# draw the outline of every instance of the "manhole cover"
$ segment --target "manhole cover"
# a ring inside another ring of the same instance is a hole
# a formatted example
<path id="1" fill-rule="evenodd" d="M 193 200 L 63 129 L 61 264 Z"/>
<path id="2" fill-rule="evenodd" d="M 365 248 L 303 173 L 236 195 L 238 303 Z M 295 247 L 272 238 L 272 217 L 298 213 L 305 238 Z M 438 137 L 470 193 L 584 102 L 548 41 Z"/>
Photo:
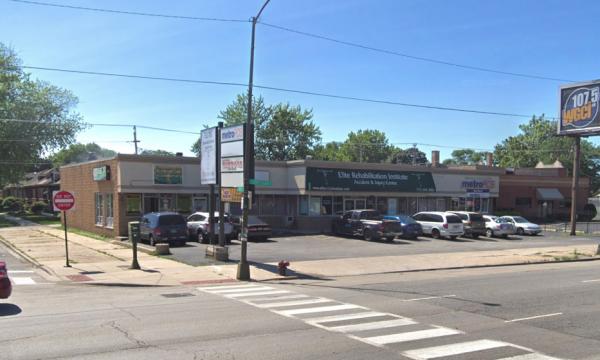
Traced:
<path id="1" fill-rule="evenodd" d="M 166 298 L 175 298 L 186 297 L 195 296 L 194 294 L 190 293 L 171 293 L 167 294 L 162 294 L 160 295 Z"/>

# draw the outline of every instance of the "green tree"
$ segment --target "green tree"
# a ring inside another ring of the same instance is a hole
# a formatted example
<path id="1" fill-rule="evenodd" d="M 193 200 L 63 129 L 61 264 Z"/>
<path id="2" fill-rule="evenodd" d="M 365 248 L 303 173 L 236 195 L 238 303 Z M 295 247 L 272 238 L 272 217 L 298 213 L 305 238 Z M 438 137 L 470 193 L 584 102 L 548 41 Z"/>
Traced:
<path id="1" fill-rule="evenodd" d="M 342 144 L 340 148 L 340 156 L 339 160 L 343 161 L 366 162 L 371 162 L 378 163 L 387 161 L 390 157 L 391 152 L 393 148 L 390 144 L 384 132 L 377 130 L 365 129 L 367 130 L 359 130 L 356 132 L 350 132 L 346 140 Z"/>
<path id="2" fill-rule="evenodd" d="M 451 152 L 451 158 L 443 161 L 443 165 L 474 165 L 483 164 L 486 159 L 486 152 L 482 152 L 471 149 L 458 149 Z"/>
<path id="3" fill-rule="evenodd" d="M 155 156 L 173 156 L 177 155 L 175 153 L 164 150 L 159 149 L 155 150 L 149 149 L 142 149 L 142 152 L 141 150 L 140 155 Z"/>
<path id="4" fill-rule="evenodd" d="M 329 142 L 323 145 L 322 144 L 316 145 L 313 151 L 313 158 L 317 160 L 332 161 L 340 161 L 341 149 L 341 143 L 337 142 Z"/>
<path id="5" fill-rule="evenodd" d="M 519 126 L 520 134 L 509 137 L 495 147 L 494 156 L 499 165 L 505 167 L 533 167 L 540 161 L 547 164 L 559 160 L 571 174 L 573 163 L 573 149 L 574 141 L 571 137 L 556 136 L 557 122 L 547 119 L 543 115 L 539 117 L 534 116 L 528 123 Z M 587 140 L 581 139 L 581 174 L 591 178 L 592 184 L 591 192 L 597 192 L 600 188 L 600 179 L 598 175 L 600 170 L 600 148 Z"/>
<path id="6" fill-rule="evenodd" d="M 67 146 L 75 141 L 75 135 L 83 128 L 82 117 L 72 109 L 78 104 L 77 98 L 69 91 L 52 85 L 46 82 L 32 79 L 30 75 L 24 72 L 21 67 L 21 61 L 11 49 L 0 43 L 0 139 L 11 140 L 0 142 L 0 152 L 2 159 L 9 163 L 0 167 L 0 184 L 4 184 L 18 181 L 33 163 L 41 161 L 42 155 Z M 26 122 L 8 121 L 7 119 L 26 120 Z"/>
<path id="7" fill-rule="evenodd" d="M 302 158 L 312 153 L 314 148 L 321 138 L 321 131 L 312 121 L 312 110 L 304 110 L 299 106 L 293 106 L 286 104 L 266 105 L 262 96 L 253 97 L 253 115 L 255 138 L 255 154 L 258 159 L 271 160 L 293 160 Z M 247 122 L 247 103 L 248 99 L 246 94 L 239 94 L 235 101 L 219 113 L 218 118 L 223 121 L 225 126 L 241 124 Z M 191 149 L 196 155 L 200 156 L 200 138 L 193 145 Z"/>
<path id="8" fill-rule="evenodd" d="M 411 164 L 420 165 L 424 165 L 428 164 L 428 160 L 426 154 L 418 149 L 417 147 L 406 148 L 408 149 L 394 148 L 390 158 L 390 162 L 397 164 L 406 164 L 413 165 Z"/>
<path id="9" fill-rule="evenodd" d="M 103 148 L 94 143 L 83 144 L 79 143 L 75 144 L 71 144 L 68 148 L 61 150 L 50 156 L 53 165 L 56 167 L 71 163 L 76 163 L 111 157 L 115 156 L 116 152 L 112 150 Z"/>

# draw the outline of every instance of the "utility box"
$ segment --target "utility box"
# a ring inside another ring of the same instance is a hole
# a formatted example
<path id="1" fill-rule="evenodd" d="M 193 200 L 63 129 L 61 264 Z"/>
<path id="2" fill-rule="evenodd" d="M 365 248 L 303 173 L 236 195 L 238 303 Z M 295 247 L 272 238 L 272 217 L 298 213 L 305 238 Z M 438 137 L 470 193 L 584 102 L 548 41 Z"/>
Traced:
<path id="1" fill-rule="evenodd" d="M 140 240 L 140 226 L 139 221 L 133 221 L 128 223 L 128 237 L 130 242 L 133 243 L 134 241 L 139 244 Z"/>

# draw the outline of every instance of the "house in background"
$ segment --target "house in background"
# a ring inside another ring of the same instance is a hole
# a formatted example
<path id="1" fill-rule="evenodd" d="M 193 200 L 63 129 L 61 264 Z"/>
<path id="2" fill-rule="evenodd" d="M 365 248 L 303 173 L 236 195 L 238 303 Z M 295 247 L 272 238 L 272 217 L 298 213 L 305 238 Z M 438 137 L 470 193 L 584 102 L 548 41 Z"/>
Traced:
<path id="1" fill-rule="evenodd" d="M 57 168 L 48 169 L 36 172 L 26 173 L 23 180 L 15 184 L 10 184 L 4 187 L 2 191 L 2 197 L 7 197 L 11 196 L 23 199 L 30 203 L 37 201 L 44 201 L 50 204 L 52 196 L 52 192 L 60 189 L 60 174 Z"/>

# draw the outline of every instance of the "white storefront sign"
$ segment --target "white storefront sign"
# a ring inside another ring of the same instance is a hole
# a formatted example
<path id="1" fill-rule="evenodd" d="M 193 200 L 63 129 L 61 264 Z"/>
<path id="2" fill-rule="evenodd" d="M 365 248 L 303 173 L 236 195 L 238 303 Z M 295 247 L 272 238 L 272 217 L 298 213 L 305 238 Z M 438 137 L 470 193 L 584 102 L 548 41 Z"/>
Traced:
<path id="1" fill-rule="evenodd" d="M 201 131 L 201 184 L 216 184 L 217 182 L 216 139 L 216 127 L 206 129 Z"/>
<path id="2" fill-rule="evenodd" d="M 221 145 L 220 143 L 221 157 L 220 161 L 221 169 L 221 186 L 226 187 L 235 187 L 235 188 L 243 186 L 244 174 L 244 125 L 239 125 L 220 129 L 220 133 Z"/>

